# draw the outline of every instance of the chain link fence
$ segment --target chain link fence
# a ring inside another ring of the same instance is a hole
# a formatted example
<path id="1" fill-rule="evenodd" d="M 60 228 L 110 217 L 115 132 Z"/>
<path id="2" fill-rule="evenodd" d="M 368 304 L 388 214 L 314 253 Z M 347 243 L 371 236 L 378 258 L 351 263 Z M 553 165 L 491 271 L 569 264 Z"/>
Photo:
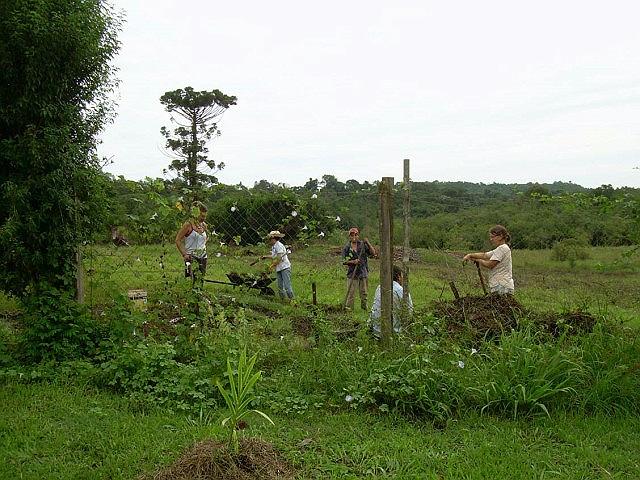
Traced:
<path id="1" fill-rule="evenodd" d="M 244 191 L 210 204 L 207 216 L 208 235 L 207 244 L 208 266 L 206 279 L 231 283 L 226 275 L 233 272 L 243 275 L 258 275 L 268 268 L 269 261 L 258 259 L 263 255 L 269 255 L 271 247 L 265 236 L 272 230 L 278 230 L 286 235 L 282 240 L 290 250 L 296 296 L 311 300 L 312 284 L 325 285 L 345 281 L 345 271 L 341 261 L 341 250 L 348 240 L 348 228 L 355 226 L 361 230 L 361 237 L 367 237 L 375 244 L 378 240 L 379 197 L 377 192 L 320 192 L 302 198 L 287 192 L 271 195 L 254 194 Z M 94 307 L 104 303 L 117 294 L 135 295 L 139 292 L 159 292 L 185 281 L 183 260 L 175 244 L 179 223 L 175 222 L 159 231 L 156 226 L 152 241 L 138 241 L 128 236 L 126 228 L 113 227 L 111 241 L 85 245 L 82 249 L 83 276 L 85 302 Z M 150 224 L 157 220 L 155 212 L 147 219 Z M 335 295 L 326 301 L 338 301 Z M 218 288 L 213 284 L 208 284 L 206 288 Z M 320 291 L 319 295 L 322 302 L 324 292 Z M 188 219 L 185 214 L 180 221 Z"/>

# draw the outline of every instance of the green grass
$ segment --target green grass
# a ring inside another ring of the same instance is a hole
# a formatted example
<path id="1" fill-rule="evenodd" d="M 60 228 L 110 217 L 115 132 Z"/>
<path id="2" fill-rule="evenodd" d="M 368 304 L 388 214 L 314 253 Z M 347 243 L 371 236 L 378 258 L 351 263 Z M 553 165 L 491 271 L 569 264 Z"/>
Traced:
<path id="1" fill-rule="evenodd" d="M 448 423 L 445 429 L 436 429 L 430 423 L 411 422 L 402 418 L 344 411 L 330 415 L 324 413 L 273 417 L 276 428 L 257 421 L 250 432 L 275 443 L 299 470 L 299 478 L 409 478 L 502 479 L 563 478 L 580 479 L 639 478 L 640 420 L 636 417 L 599 417 L 581 418 L 566 416 L 552 420 L 509 421 L 471 415 Z M 153 410 L 145 411 L 127 400 L 86 387 L 48 384 L 26 385 L 9 384 L 0 389 L 0 402 L 4 407 L 0 416 L 0 479 L 127 479 L 169 463 L 187 446 L 209 436 L 224 438 L 217 416 L 206 422 Z M 303 439 L 312 439 L 306 447 L 298 446 Z"/>
<path id="2" fill-rule="evenodd" d="M 539 310 L 554 310 L 583 308 L 593 313 L 611 315 L 640 326 L 640 259 L 640 254 L 623 256 L 631 247 L 598 247 L 588 249 L 589 259 L 579 262 L 572 268 L 568 262 L 552 261 L 550 250 L 514 250 L 513 255 L 516 296 L 525 306 Z M 87 301 L 91 304 L 100 304 L 117 292 L 125 294 L 128 289 L 147 289 L 151 296 L 184 283 L 182 261 L 173 244 L 117 248 L 112 246 L 94 247 L 85 254 L 85 267 L 87 271 Z M 316 283 L 318 303 L 327 304 L 342 304 L 346 290 L 345 272 L 339 256 L 334 253 L 338 245 L 321 244 L 295 251 L 291 256 L 293 287 L 299 302 L 311 303 L 312 283 Z M 476 270 L 471 265 L 463 266 L 459 260 L 443 252 L 420 249 L 420 261 L 412 262 L 410 277 L 412 295 L 417 308 L 429 306 L 434 300 L 453 297 L 447 283 L 454 280 L 461 294 L 482 294 Z M 268 251 L 265 246 L 247 249 L 211 248 L 207 278 L 227 281 L 225 274 L 232 271 L 256 273 L 267 266 L 268 260 L 251 267 L 250 263 L 259 255 Z M 379 281 L 379 261 L 374 259 L 370 261 L 369 304 Z M 224 285 L 206 284 L 207 290 L 233 296 L 237 295 L 240 289 Z M 363 319 L 367 314 L 355 313 Z M 258 290 L 249 290 L 253 296 Z"/>
<path id="3" fill-rule="evenodd" d="M 345 297 L 345 273 L 331 245 L 316 245 L 291 255 L 296 303 L 289 304 L 259 295 L 257 291 L 210 284 L 205 287 L 221 304 L 245 307 L 243 323 L 233 324 L 234 309 L 229 310 L 228 327 L 233 333 L 226 343 L 214 323 L 205 325 L 212 338 L 208 360 L 223 361 L 228 348 L 235 348 L 240 338 L 251 340 L 251 349 L 260 352 L 260 367 L 265 372 L 257 393 L 263 396 L 260 408 L 282 401 L 283 408 L 268 412 L 277 427 L 253 419 L 249 434 L 258 435 L 276 444 L 299 470 L 301 478 L 334 478 L 577 479 L 640 478 L 640 419 L 621 409 L 609 416 L 578 416 L 579 409 L 555 408 L 551 414 L 507 420 L 514 415 L 478 416 L 477 411 L 462 411 L 439 422 L 372 413 L 365 409 L 349 410 L 344 402 L 345 388 L 366 378 L 374 367 L 384 365 L 377 344 L 362 333 L 354 339 L 340 343 L 326 337 L 315 342 L 295 335 L 291 319 L 312 315 L 328 335 L 341 326 L 365 320 L 367 313 L 356 308 L 352 315 L 327 311 L 311 314 L 304 305 L 311 301 L 311 284 L 316 282 L 320 304 L 340 305 Z M 0 382 L 0 479 L 132 478 L 171 462 L 189 445 L 208 436 L 224 437 L 220 421 L 227 413 L 223 410 L 207 411 L 203 419 L 158 408 L 89 386 L 86 374 L 62 381 L 49 376 L 37 383 Z M 538 310 L 582 309 L 640 328 L 640 254 L 624 258 L 625 248 L 592 248 L 588 259 L 573 266 L 551 260 L 551 251 L 513 251 L 517 299 L 527 307 Z M 88 300 L 94 307 L 131 288 L 147 288 L 152 302 L 176 291 L 188 290 L 180 258 L 172 245 L 123 248 L 99 247 L 85 257 Z M 454 280 L 462 294 L 481 294 L 476 270 L 441 252 L 420 250 L 421 260 L 411 264 L 411 288 L 416 310 L 428 312 L 433 300 L 453 298 L 447 283 Z M 615 370 L 602 368 L 606 376 L 594 404 L 638 383 L 619 384 L 633 369 L 633 348 L 623 353 L 613 336 L 610 344 L 598 344 L 602 351 L 591 349 L 590 369 L 621 359 L 627 368 L 618 377 Z M 249 263 L 264 251 L 257 248 L 251 250 L 223 250 L 220 257 L 211 254 L 208 278 L 223 280 L 229 271 L 256 272 L 267 263 L 250 268 Z M 462 371 L 443 357 L 437 367 L 445 369 L 448 375 L 474 375 L 474 362 L 485 366 L 488 380 L 496 370 L 478 355 L 470 359 L 470 347 L 447 344 L 432 348 L 454 348 L 455 358 L 464 358 L 468 366 Z M 0 296 L 0 341 L 13 339 L 15 315 L 20 306 L 16 300 Z M 379 281 L 379 262 L 371 259 L 370 297 Z M 584 343 L 567 343 L 567 351 L 576 354 Z M 399 346 L 399 356 L 412 351 L 408 344 Z M 424 354 L 436 357 L 436 351 L 424 344 Z M 297 446 L 304 439 L 312 439 L 306 447 Z M 428 342 L 437 332 L 424 336 Z M 526 348 L 525 343 L 509 351 Z"/>

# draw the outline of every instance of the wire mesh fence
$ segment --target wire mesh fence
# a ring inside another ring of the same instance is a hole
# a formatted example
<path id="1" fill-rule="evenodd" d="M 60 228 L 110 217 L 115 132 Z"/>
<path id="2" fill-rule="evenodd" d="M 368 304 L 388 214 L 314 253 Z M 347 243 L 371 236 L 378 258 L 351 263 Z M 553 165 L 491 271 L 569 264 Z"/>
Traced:
<path id="1" fill-rule="evenodd" d="M 375 243 L 378 237 L 378 193 L 374 192 L 332 192 L 310 195 L 306 198 L 286 195 L 263 197 L 245 192 L 217 202 L 207 210 L 207 279 L 232 284 L 227 274 L 258 275 L 268 269 L 269 260 L 260 260 L 261 256 L 270 254 L 270 245 L 266 237 L 271 230 L 278 230 L 286 236 L 281 240 L 291 252 L 289 256 L 295 276 L 294 285 L 301 296 L 311 296 L 312 284 L 325 285 L 345 281 L 345 269 L 341 261 L 342 247 L 348 242 L 348 228 L 355 226 L 360 229 L 362 237 L 368 237 Z M 92 306 L 99 305 L 115 294 L 125 294 L 131 290 L 160 291 L 184 281 L 184 262 L 175 244 L 184 240 L 176 237 L 181 224 L 174 222 L 159 231 L 156 224 L 152 241 L 130 238 L 121 227 L 113 227 L 111 241 L 85 245 L 82 250 L 86 302 Z M 147 221 L 151 224 L 158 219 L 152 213 Z M 185 214 L 180 221 L 192 222 Z"/>

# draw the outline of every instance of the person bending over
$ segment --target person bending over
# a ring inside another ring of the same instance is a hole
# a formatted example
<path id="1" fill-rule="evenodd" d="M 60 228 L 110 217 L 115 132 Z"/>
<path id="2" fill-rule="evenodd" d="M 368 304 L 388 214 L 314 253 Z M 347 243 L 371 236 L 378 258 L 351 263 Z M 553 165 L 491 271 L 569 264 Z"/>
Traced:
<path id="1" fill-rule="evenodd" d="M 402 313 L 405 306 L 403 298 L 403 273 L 400 267 L 393 265 L 392 304 L 392 309 L 393 329 L 395 333 L 400 333 L 401 329 L 401 323 Z M 374 335 L 378 338 L 381 336 L 381 327 L 380 323 L 381 311 L 381 286 L 378 284 L 375 295 L 370 315 L 370 324 Z M 410 316 L 413 311 L 413 305 L 410 293 L 407 298 L 406 308 Z"/>

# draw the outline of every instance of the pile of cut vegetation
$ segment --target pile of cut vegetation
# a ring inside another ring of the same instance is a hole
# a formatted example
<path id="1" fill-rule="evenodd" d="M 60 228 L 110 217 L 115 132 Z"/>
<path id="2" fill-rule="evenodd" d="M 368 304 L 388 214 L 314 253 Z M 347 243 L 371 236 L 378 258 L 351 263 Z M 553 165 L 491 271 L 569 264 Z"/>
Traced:
<path id="1" fill-rule="evenodd" d="M 587 312 L 577 310 L 573 311 L 558 313 L 550 313 L 540 314 L 536 319 L 536 323 L 545 331 L 555 337 L 557 337 L 564 333 L 569 334 L 573 334 L 591 332 L 596 323 L 595 317 Z"/>
<path id="2" fill-rule="evenodd" d="M 509 332 L 518 328 L 520 319 L 526 318 L 531 320 L 543 331 L 555 337 L 563 333 L 572 334 L 591 332 L 596 322 L 595 317 L 588 312 L 578 311 L 540 313 L 531 311 L 522 306 L 513 295 L 503 295 L 492 294 L 484 296 L 466 296 L 450 301 L 439 301 L 434 304 L 434 315 L 446 322 L 446 328 L 449 333 L 456 334 L 463 332 L 469 333 L 475 338 L 493 338 Z"/>
<path id="3" fill-rule="evenodd" d="M 294 479 L 295 470 L 271 444 L 255 438 L 248 438 L 240 441 L 239 452 L 235 455 L 230 452 L 225 444 L 212 439 L 202 441 L 194 445 L 185 452 L 172 464 L 154 473 L 140 476 L 138 480 L 211 480 L 226 479 L 230 480 L 281 479 Z"/>
<path id="4" fill-rule="evenodd" d="M 435 315 L 446 322 L 447 332 L 454 334 L 467 331 L 477 338 L 488 338 L 497 336 L 517 328 L 519 318 L 526 311 L 512 295 L 496 295 L 492 294 L 484 296 L 469 296 L 461 297 L 452 301 L 439 301 L 435 303 L 434 310 Z"/>

